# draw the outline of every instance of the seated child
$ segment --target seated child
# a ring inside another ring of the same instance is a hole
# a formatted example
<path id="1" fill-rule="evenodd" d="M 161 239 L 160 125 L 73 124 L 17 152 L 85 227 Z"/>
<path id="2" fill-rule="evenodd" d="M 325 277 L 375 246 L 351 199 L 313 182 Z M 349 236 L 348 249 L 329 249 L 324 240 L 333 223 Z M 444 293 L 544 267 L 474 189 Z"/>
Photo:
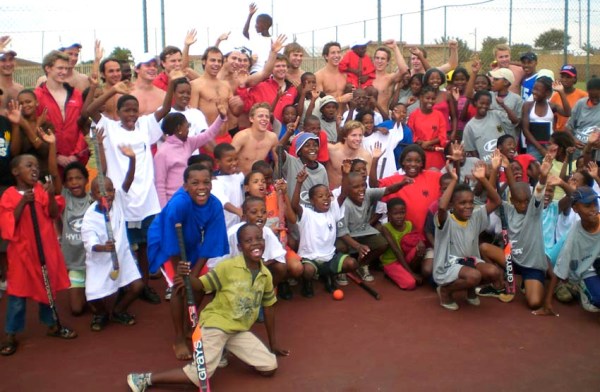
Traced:
<path id="1" fill-rule="evenodd" d="M 213 375 L 225 350 L 254 368 L 263 376 L 272 376 L 277 370 L 277 356 L 288 356 L 290 351 L 278 347 L 274 329 L 274 305 L 276 300 L 270 271 L 261 263 L 265 245 L 262 230 L 255 225 L 245 224 L 237 231 L 237 241 L 241 255 L 225 260 L 205 275 L 199 278 L 190 270 L 190 262 L 180 261 L 177 270 L 178 274 L 175 281 L 177 291 L 183 291 L 183 274 L 188 274 L 194 291 L 200 292 L 203 297 L 204 292 L 215 292 L 215 297 L 205 308 L 199 316 L 206 368 L 209 379 Z M 144 391 L 150 386 L 164 384 L 193 384 L 199 387 L 199 381 L 195 364 L 192 362 L 182 368 L 155 373 L 132 373 L 127 376 L 127 382 L 133 392 Z M 261 305 L 264 309 L 265 324 L 270 348 L 266 347 L 250 330 L 257 319 Z M 241 308 L 237 308 L 233 304 L 246 304 Z"/>
<path id="2" fill-rule="evenodd" d="M 320 127 L 320 121 L 317 116 L 312 115 L 308 115 L 305 120 L 303 127 L 303 132 L 311 133 L 317 136 L 319 140 L 319 147 L 318 152 L 317 161 L 323 164 L 329 160 L 329 155 L 328 146 L 327 135 Z M 296 150 L 298 135 L 292 139 L 291 145 L 288 151 L 291 156 L 297 157 Z M 281 142 L 282 145 L 286 143 Z"/>
<path id="3" fill-rule="evenodd" d="M 102 200 L 98 177 L 92 181 L 91 194 L 95 201 L 86 212 L 83 218 L 81 229 L 81 236 L 86 252 L 86 282 L 85 287 L 86 297 L 94 313 L 91 325 L 91 330 L 96 332 L 104 329 L 110 319 L 106 304 L 107 299 L 121 288 L 125 289 L 122 297 L 118 298 L 112 310 L 110 318 L 117 323 L 130 326 L 135 324 L 135 317 L 127 312 L 128 307 L 140 294 L 144 286 L 138 269 L 127 240 L 127 227 L 123 212 L 131 196 L 127 194 L 134 180 L 136 165 L 136 154 L 130 146 L 120 146 L 120 152 L 130 159 L 130 164 L 123 183 L 121 189 L 116 191 L 110 178 L 105 178 L 106 199 Z M 119 264 L 118 276 L 116 280 L 111 279 L 110 274 L 113 269 L 111 253 L 115 251 Z M 110 222 L 114 236 L 113 241 L 109 241 L 107 232 L 105 214 L 107 210 L 110 217 Z"/>
<path id="4" fill-rule="evenodd" d="M 447 170 L 452 176 L 452 181 L 440 199 L 437 213 L 434 218 L 436 227 L 435 240 L 435 254 L 433 272 L 434 281 L 438 285 L 437 290 L 441 306 L 449 310 L 458 310 L 459 306 L 453 299 L 453 293 L 462 290 L 467 290 L 467 301 L 471 304 L 477 306 L 481 303 L 475 293 L 475 288 L 483 282 L 492 284 L 499 289 L 503 284 L 502 280 L 503 276 L 501 270 L 492 264 L 484 262 L 480 255 L 477 238 L 488 227 L 488 215 L 494 211 L 502 202 L 498 194 L 486 177 L 486 168 L 484 163 L 479 162 L 472 173 L 476 180 L 480 182 L 489 195 L 485 206 L 474 206 L 474 193 L 468 185 L 464 184 L 458 185 L 458 177 L 455 170 Z M 450 207 L 452 212 L 448 214 Z"/>
<path id="5" fill-rule="evenodd" d="M 243 195 L 242 186 L 244 178 L 244 174 L 239 171 L 238 162 L 238 154 L 234 146 L 228 143 L 219 143 L 214 150 L 214 154 L 218 170 L 215 177 L 212 181 L 212 194 L 220 201 L 223 206 L 227 228 L 239 223 L 242 214 L 241 205 L 243 202 Z"/>

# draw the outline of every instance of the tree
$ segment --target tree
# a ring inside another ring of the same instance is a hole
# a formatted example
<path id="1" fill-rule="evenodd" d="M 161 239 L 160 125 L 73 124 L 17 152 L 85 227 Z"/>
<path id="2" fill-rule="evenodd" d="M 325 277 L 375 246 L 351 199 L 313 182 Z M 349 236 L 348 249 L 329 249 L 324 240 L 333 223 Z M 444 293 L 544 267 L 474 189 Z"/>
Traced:
<path id="1" fill-rule="evenodd" d="M 507 38 L 503 37 L 496 38 L 488 36 L 482 42 L 481 50 L 479 54 L 482 64 L 483 71 L 489 70 L 490 64 L 495 60 L 494 51 L 495 46 L 499 44 L 507 44 Z M 515 55 L 511 50 L 511 56 Z"/>
<path id="2" fill-rule="evenodd" d="M 540 34 L 535 40 L 534 43 L 535 47 L 540 48 L 546 50 L 560 50 L 569 45 L 570 37 L 568 35 L 565 43 L 564 31 L 559 29 L 554 29 L 554 28 Z"/>
<path id="3" fill-rule="evenodd" d="M 115 47 L 111 53 L 110 53 L 109 57 L 114 58 L 118 60 L 131 62 L 133 61 L 133 57 L 131 52 L 128 48 Z"/>
<path id="4" fill-rule="evenodd" d="M 514 59 L 518 58 L 523 54 L 527 52 L 533 51 L 533 47 L 531 45 L 522 43 L 518 43 L 511 45 L 511 57 L 516 58 Z"/>
<path id="5" fill-rule="evenodd" d="M 435 44 L 443 45 L 447 45 L 448 40 L 453 39 L 457 41 L 458 47 L 459 63 L 463 63 L 469 61 L 473 53 L 473 52 L 468 46 L 465 40 L 461 39 L 457 37 L 456 38 L 450 37 L 442 37 L 439 39 L 435 39 Z"/>

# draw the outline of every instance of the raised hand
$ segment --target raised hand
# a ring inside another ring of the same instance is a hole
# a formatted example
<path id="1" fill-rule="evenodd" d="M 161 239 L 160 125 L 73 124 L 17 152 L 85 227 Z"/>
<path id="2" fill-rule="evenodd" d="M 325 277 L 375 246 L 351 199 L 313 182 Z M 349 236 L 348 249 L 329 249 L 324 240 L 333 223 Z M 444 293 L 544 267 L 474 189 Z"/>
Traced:
<path id="1" fill-rule="evenodd" d="M 548 185 L 546 186 L 558 186 L 563 182 L 561 178 L 557 176 L 551 175 L 549 176 L 548 176 L 546 184 Z"/>
<path id="2" fill-rule="evenodd" d="M 449 173 L 452 178 L 453 181 L 458 181 L 458 176 L 456 170 L 453 166 L 450 165 L 450 161 L 448 159 L 446 162 L 445 169 L 446 167 L 446 172 Z"/>
<path id="3" fill-rule="evenodd" d="M 284 45 L 287 40 L 287 36 L 283 34 L 280 34 L 275 41 L 272 41 L 271 46 L 271 51 L 275 53 L 277 53 L 282 49 Z"/>
<path id="4" fill-rule="evenodd" d="M 197 39 L 196 37 L 197 35 L 196 29 L 192 29 L 187 31 L 184 42 L 184 45 L 189 47 L 195 43 L 196 43 Z"/>
<path id="5" fill-rule="evenodd" d="M 385 151 L 386 150 L 382 149 L 382 145 L 381 142 L 377 141 L 378 142 L 375 142 L 371 149 L 371 154 L 373 159 L 378 159 L 382 156 Z"/>
<path id="6" fill-rule="evenodd" d="M 478 74 L 482 67 L 481 61 L 478 59 L 476 59 L 472 61 L 471 66 L 471 70 L 474 75 L 476 75 Z"/>
<path id="7" fill-rule="evenodd" d="M 446 156 L 446 158 L 451 160 L 455 162 L 457 161 L 461 161 L 464 157 L 464 147 L 462 143 L 458 141 L 455 141 L 451 143 L 451 154 Z"/>
<path id="8" fill-rule="evenodd" d="M 451 50 L 452 49 L 458 48 L 458 44 L 457 40 L 451 39 L 449 40 L 448 41 L 448 46 Z"/>
<path id="9" fill-rule="evenodd" d="M 92 136 L 96 138 L 100 146 L 104 145 L 103 144 L 104 136 L 104 129 L 101 127 L 97 128 L 96 127 L 95 132 L 92 128 Z"/>
<path id="10" fill-rule="evenodd" d="M 100 61 L 103 58 L 104 54 L 104 50 L 101 44 L 101 42 L 100 40 L 96 40 L 95 43 L 95 51 L 94 49 L 95 59 L 96 61 Z"/>
<path id="11" fill-rule="evenodd" d="M 7 35 L 8 36 L 1 36 L 0 39 L 0 52 L 3 52 L 8 45 L 9 45 L 11 41 L 11 37 Z"/>
<path id="12" fill-rule="evenodd" d="M 131 146 L 122 144 L 123 145 L 119 145 L 118 147 L 121 153 L 125 156 L 131 159 L 131 158 L 135 158 L 135 153 Z"/>
<path id="13" fill-rule="evenodd" d="M 418 47 L 410 47 L 409 50 L 410 53 L 415 56 L 420 57 L 421 54 L 422 56 L 422 53 Z"/>
<path id="14" fill-rule="evenodd" d="M 342 175 L 346 175 L 350 173 L 351 171 L 352 161 L 354 160 L 350 159 L 344 159 L 341 167 Z"/>
<path id="15" fill-rule="evenodd" d="M 553 159 L 555 158 L 549 153 L 547 154 L 546 154 L 542 162 L 540 169 L 540 175 L 543 176 L 547 177 L 552 167 Z"/>
<path id="16" fill-rule="evenodd" d="M 450 88 L 451 95 L 454 99 L 457 103 L 460 97 L 460 92 L 458 87 L 454 86 Z"/>
<path id="17" fill-rule="evenodd" d="M 294 122 L 290 123 L 289 123 L 286 125 L 288 133 L 290 130 L 295 131 L 298 127 L 299 122 L 300 118 L 300 116 L 297 116 Z"/>
<path id="18" fill-rule="evenodd" d="M 298 184 L 302 184 L 308 177 L 308 172 L 307 174 L 306 169 L 305 167 L 297 174 L 296 179 Z"/>
<path id="19" fill-rule="evenodd" d="M 503 157 L 499 149 L 495 149 L 493 153 L 492 154 L 491 161 L 492 167 L 493 169 L 497 169 L 501 166 Z"/>
<path id="20" fill-rule="evenodd" d="M 552 85 L 553 90 L 560 93 L 560 92 L 564 92 L 564 87 L 560 81 L 561 80 L 555 80 Z"/>
<path id="21" fill-rule="evenodd" d="M 274 186 L 275 190 L 279 192 L 280 191 L 285 194 L 287 193 L 287 187 L 288 189 L 287 182 L 282 178 L 277 180 L 276 179 Z"/>
<path id="22" fill-rule="evenodd" d="M 185 78 L 185 74 L 182 70 L 178 69 L 173 69 L 169 74 L 168 72 L 168 77 L 170 81 L 182 78 Z"/>
<path id="23" fill-rule="evenodd" d="M 486 164 L 482 161 L 478 161 L 472 171 L 472 175 L 478 180 L 482 180 L 486 178 Z"/>
<path id="24" fill-rule="evenodd" d="M 45 132 L 41 127 L 37 127 L 37 133 L 40 138 L 45 142 L 49 144 L 54 144 L 56 141 L 56 137 L 55 135 L 49 127 Z"/>
<path id="25" fill-rule="evenodd" d="M 88 76 L 88 79 L 90 86 L 97 87 L 99 86 L 99 81 L 98 74 L 94 72 Z"/>
<path id="26" fill-rule="evenodd" d="M 228 32 L 224 33 L 223 33 L 218 37 L 218 41 L 220 42 L 228 39 L 230 34 L 231 34 L 231 31 Z"/>
<path id="27" fill-rule="evenodd" d="M 129 82 L 125 81 L 121 81 L 114 85 L 113 87 L 118 94 L 129 94 L 131 89 L 130 86 Z"/>
<path id="28" fill-rule="evenodd" d="M 10 122 L 14 124 L 19 124 L 21 120 L 21 112 L 22 108 L 18 101 L 13 99 L 8 102 L 8 114 L 7 116 Z"/>
<path id="29" fill-rule="evenodd" d="M 587 166 L 587 169 L 591 176 L 594 177 L 598 177 L 598 166 L 596 162 L 594 161 L 590 161 Z"/>
<path id="30" fill-rule="evenodd" d="M 249 6 L 249 15 L 252 15 L 256 13 L 258 9 L 257 5 L 255 3 L 251 3 Z"/>
<path id="31" fill-rule="evenodd" d="M 388 39 L 383 42 L 383 46 L 384 45 L 389 48 L 393 50 L 397 47 L 397 44 L 395 40 L 393 39 Z"/>
<path id="32" fill-rule="evenodd" d="M 47 118 L 48 108 L 46 107 L 43 108 L 42 113 L 36 120 L 36 127 L 38 127 L 45 123 Z"/>

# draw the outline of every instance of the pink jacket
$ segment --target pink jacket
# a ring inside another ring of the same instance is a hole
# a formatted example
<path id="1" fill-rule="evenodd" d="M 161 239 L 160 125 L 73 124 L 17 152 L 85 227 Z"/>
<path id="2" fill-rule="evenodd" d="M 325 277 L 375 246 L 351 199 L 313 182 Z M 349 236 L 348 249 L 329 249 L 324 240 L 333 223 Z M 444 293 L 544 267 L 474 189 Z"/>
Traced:
<path id="1" fill-rule="evenodd" d="M 199 135 L 189 137 L 185 142 L 179 139 L 174 135 L 168 136 L 163 144 L 159 148 L 154 158 L 155 180 L 155 184 L 161 208 L 165 206 L 174 193 L 183 185 L 183 174 L 187 166 L 187 161 L 194 151 L 212 140 L 218 135 L 221 125 L 227 121 L 227 119 L 222 120 L 219 115 L 208 129 Z"/>

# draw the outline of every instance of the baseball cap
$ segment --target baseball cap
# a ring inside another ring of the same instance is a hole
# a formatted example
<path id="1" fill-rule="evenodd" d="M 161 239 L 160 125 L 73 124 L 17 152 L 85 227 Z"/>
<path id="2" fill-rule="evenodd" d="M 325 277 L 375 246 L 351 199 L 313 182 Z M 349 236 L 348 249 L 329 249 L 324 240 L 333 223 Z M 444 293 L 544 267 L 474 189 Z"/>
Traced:
<path id="1" fill-rule="evenodd" d="M 493 78 L 504 79 L 508 81 L 511 85 L 514 83 L 514 74 L 510 69 L 506 68 L 500 68 L 495 70 L 494 70 L 489 73 Z"/>
<path id="2" fill-rule="evenodd" d="M 307 141 L 311 140 L 315 140 L 319 143 L 319 139 L 315 134 L 308 132 L 302 132 L 300 133 L 299 133 L 296 139 L 296 155 L 298 155 L 301 149 Z"/>
<path id="3" fill-rule="evenodd" d="M 526 60 L 533 61 L 537 61 L 537 59 L 538 59 L 536 54 L 532 52 L 525 52 L 527 53 L 523 53 L 520 58 L 521 61 Z"/>
<path id="4" fill-rule="evenodd" d="M 326 95 L 326 96 L 322 98 L 320 103 L 319 110 L 320 110 L 326 105 L 329 103 L 335 103 L 337 107 L 338 104 L 337 99 L 330 95 Z"/>
<path id="5" fill-rule="evenodd" d="M 560 74 L 566 74 L 572 77 L 576 77 L 577 75 L 577 71 L 575 67 L 575 66 L 566 64 L 562 68 L 561 66 Z"/>
<path id="6" fill-rule="evenodd" d="M 6 49 L 0 52 L 0 57 L 4 57 L 8 55 L 12 55 L 10 56 L 15 57 L 17 56 L 17 54 L 14 50 Z"/>
<path id="7" fill-rule="evenodd" d="M 81 44 L 77 42 L 74 42 L 68 45 L 65 45 L 59 48 L 58 50 L 62 52 L 68 49 L 74 48 L 78 48 L 81 49 L 82 47 L 82 45 Z"/>
<path id="8" fill-rule="evenodd" d="M 550 78 L 554 83 L 555 79 L 555 76 L 553 71 L 548 69 L 540 69 L 537 74 L 537 78 L 539 78 L 544 76 Z"/>
<path id="9" fill-rule="evenodd" d="M 599 197 L 591 187 L 587 186 L 579 186 L 571 196 L 573 206 L 577 203 L 589 204 L 598 199 Z"/>
<path id="10" fill-rule="evenodd" d="M 351 44 L 351 48 L 353 48 L 359 46 L 366 46 L 372 41 L 366 38 L 362 38 L 355 41 Z"/>
<path id="11" fill-rule="evenodd" d="M 153 61 L 158 65 L 158 60 L 156 55 L 146 52 L 142 53 L 141 53 L 136 56 L 135 57 L 136 63 L 135 61 L 136 66 L 138 66 L 142 64 L 147 64 Z"/>

